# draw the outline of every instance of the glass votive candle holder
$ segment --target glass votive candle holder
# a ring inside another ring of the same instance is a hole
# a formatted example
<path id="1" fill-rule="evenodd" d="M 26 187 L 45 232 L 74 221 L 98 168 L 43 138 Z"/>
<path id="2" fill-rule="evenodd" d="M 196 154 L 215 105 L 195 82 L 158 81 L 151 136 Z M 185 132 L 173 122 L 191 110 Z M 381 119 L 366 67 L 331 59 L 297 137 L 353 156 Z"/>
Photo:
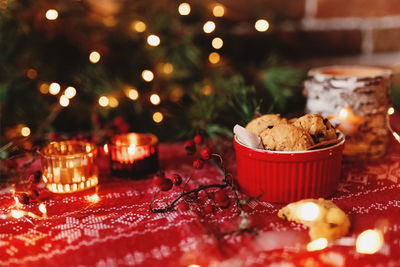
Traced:
<path id="1" fill-rule="evenodd" d="M 95 163 L 97 156 L 97 148 L 95 144 L 89 142 L 79 141 L 62 141 L 58 142 L 53 142 L 41 149 L 40 151 L 42 167 L 42 178 L 45 183 L 48 190 L 54 193 L 70 193 L 88 189 L 97 185 L 98 183 L 98 169 Z"/>
<path id="2" fill-rule="evenodd" d="M 112 175 L 123 177 L 138 177 L 156 172 L 158 169 L 158 139 L 155 135 L 147 133 L 127 133 L 125 134 L 120 134 L 113 136 L 109 145 L 109 149 L 111 160 L 111 169 Z"/>

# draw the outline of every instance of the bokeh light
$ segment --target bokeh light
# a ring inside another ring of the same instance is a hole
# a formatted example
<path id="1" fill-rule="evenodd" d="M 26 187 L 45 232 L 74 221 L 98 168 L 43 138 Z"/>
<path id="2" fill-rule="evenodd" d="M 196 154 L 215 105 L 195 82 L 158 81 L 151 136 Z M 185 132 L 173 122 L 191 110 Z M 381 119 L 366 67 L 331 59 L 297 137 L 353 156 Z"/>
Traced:
<path id="1" fill-rule="evenodd" d="M 356 250 L 358 253 L 367 254 L 373 254 L 380 250 L 383 245 L 384 242 L 382 233 L 379 231 L 371 229 L 368 229 L 360 234 L 357 238 L 356 243 Z"/>
<path id="2" fill-rule="evenodd" d="M 46 94 L 49 93 L 49 84 L 46 83 L 42 83 L 41 85 L 40 83 L 39 90 L 42 94 Z"/>
<path id="3" fill-rule="evenodd" d="M 305 203 L 300 206 L 298 212 L 299 212 L 298 216 L 303 220 L 308 221 L 312 221 L 316 219 L 319 215 L 319 209 L 318 205 L 312 202 L 307 202 L 309 203 Z"/>
<path id="4" fill-rule="evenodd" d="M 178 11 L 180 15 L 185 16 L 190 14 L 191 10 L 191 8 L 189 4 L 187 3 L 181 3 L 178 8 Z"/>
<path id="5" fill-rule="evenodd" d="M 170 74 L 172 73 L 174 68 L 173 69 L 173 65 L 169 63 L 165 63 L 165 65 L 164 63 L 162 69 L 165 74 Z"/>
<path id="6" fill-rule="evenodd" d="M 30 70 L 29 68 L 26 74 L 29 79 L 35 79 L 37 76 L 37 71 L 34 69 L 30 68 Z"/>
<path id="7" fill-rule="evenodd" d="M 30 128 L 25 126 L 26 127 L 22 127 L 21 130 L 21 135 L 25 137 L 29 136 L 31 133 L 31 132 Z"/>
<path id="8" fill-rule="evenodd" d="M 99 62 L 101 57 L 100 53 L 96 51 L 91 51 L 90 56 L 89 54 L 89 59 L 91 63 L 95 64 Z"/>
<path id="9" fill-rule="evenodd" d="M 213 64 L 217 64 L 220 60 L 220 56 L 217 52 L 213 52 L 209 54 L 209 62 Z"/>
<path id="10" fill-rule="evenodd" d="M 221 17 L 223 16 L 225 12 L 225 8 L 222 5 L 218 4 L 216 5 L 215 5 L 212 11 L 213 15 L 216 17 Z"/>
<path id="11" fill-rule="evenodd" d="M 139 32 L 143 32 L 145 31 L 147 27 L 145 23 L 139 20 L 136 20 L 131 23 L 131 29 L 134 31 Z"/>
<path id="12" fill-rule="evenodd" d="M 206 33 L 210 33 L 214 31 L 216 27 L 215 23 L 212 21 L 208 21 L 204 24 L 203 29 L 203 31 Z"/>
<path id="13" fill-rule="evenodd" d="M 54 82 L 50 84 L 49 89 L 49 93 L 53 95 L 57 95 L 60 91 L 61 87 L 59 86 L 61 85 L 55 82 Z"/>
<path id="14" fill-rule="evenodd" d="M 162 121 L 164 117 L 162 113 L 160 112 L 155 112 L 153 115 L 153 121 L 157 123 L 163 122 Z"/>
<path id="15" fill-rule="evenodd" d="M 119 103 L 118 99 L 114 97 L 111 96 L 107 99 L 109 99 L 109 104 L 108 104 L 111 108 L 115 108 L 118 107 Z"/>
<path id="16" fill-rule="evenodd" d="M 325 238 L 318 238 L 308 243 L 306 248 L 308 252 L 309 251 L 316 251 L 325 249 L 328 245 L 328 240 Z"/>
<path id="17" fill-rule="evenodd" d="M 149 35 L 147 38 L 147 42 L 150 46 L 154 46 L 155 47 L 159 45 L 160 43 L 160 39 L 157 35 L 151 34 L 153 35 Z"/>
<path id="18" fill-rule="evenodd" d="M 64 95 L 68 98 L 70 99 L 74 97 L 76 94 L 76 89 L 74 87 L 70 86 L 69 87 L 68 86 L 64 92 Z"/>
<path id="19" fill-rule="evenodd" d="M 395 110 L 393 107 L 391 107 L 389 108 L 387 113 L 389 114 L 387 115 L 391 115 L 394 114 Z"/>
<path id="20" fill-rule="evenodd" d="M 223 44 L 223 40 L 221 38 L 217 37 L 213 39 L 212 42 L 212 46 L 214 49 L 218 49 L 222 48 Z"/>
<path id="21" fill-rule="evenodd" d="M 99 105 L 103 107 L 105 107 L 109 105 L 109 100 L 107 96 L 101 96 L 98 101 Z"/>
<path id="22" fill-rule="evenodd" d="M 263 19 L 260 19 L 256 21 L 255 25 L 255 29 L 260 32 L 264 32 L 268 30 L 269 26 L 269 24 L 267 20 Z"/>
<path id="23" fill-rule="evenodd" d="M 66 107 L 68 106 L 70 101 L 69 102 L 69 98 L 64 95 L 63 95 L 62 96 L 61 95 L 59 99 L 59 103 L 62 107 Z"/>
<path id="24" fill-rule="evenodd" d="M 148 70 L 144 70 L 142 73 L 142 77 L 145 81 L 149 82 L 153 80 L 154 79 L 154 75 L 152 71 Z"/>
<path id="25" fill-rule="evenodd" d="M 150 102 L 154 105 L 159 105 L 161 101 L 161 100 L 158 94 L 152 94 L 150 97 Z"/>
<path id="26" fill-rule="evenodd" d="M 46 15 L 45 15 L 48 20 L 56 20 L 58 17 L 58 11 L 54 9 L 50 9 L 46 11 Z"/>
<path id="27" fill-rule="evenodd" d="M 128 89 L 126 94 L 128 95 L 126 96 L 132 100 L 137 100 L 139 98 L 139 94 L 138 90 L 134 89 Z"/>

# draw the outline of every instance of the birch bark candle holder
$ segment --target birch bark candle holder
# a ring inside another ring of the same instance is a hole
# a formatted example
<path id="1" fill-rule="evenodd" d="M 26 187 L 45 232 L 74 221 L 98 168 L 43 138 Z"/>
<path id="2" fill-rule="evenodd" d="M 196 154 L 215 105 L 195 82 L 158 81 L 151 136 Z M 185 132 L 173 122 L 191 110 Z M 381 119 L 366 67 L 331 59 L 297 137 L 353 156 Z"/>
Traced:
<path id="1" fill-rule="evenodd" d="M 345 159 L 352 161 L 367 160 L 373 160 L 378 159 L 384 156 L 387 150 L 389 130 L 387 126 L 388 124 L 387 111 L 391 104 L 390 89 L 390 81 L 391 71 L 386 69 L 374 67 L 362 66 L 329 66 L 312 69 L 308 72 L 309 78 L 305 81 L 304 88 L 304 92 L 307 97 L 306 110 L 307 113 L 318 113 L 326 117 L 330 118 L 332 123 L 336 125 L 346 136 L 346 141 L 343 154 Z"/>
<path id="2" fill-rule="evenodd" d="M 123 177 L 137 177 L 156 172 L 158 169 L 158 138 L 152 134 L 128 133 L 126 134 L 121 134 L 113 136 L 111 140 L 111 144 L 108 145 L 111 159 L 111 171 L 113 175 Z"/>
<path id="3" fill-rule="evenodd" d="M 71 193 L 87 189 L 96 186 L 98 183 L 98 169 L 95 163 L 97 155 L 97 149 L 94 143 L 79 141 L 62 141 L 58 142 L 53 142 L 40 150 L 42 169 L 42 178 L 45 183 L 48 190 L 54 193 Z"/>

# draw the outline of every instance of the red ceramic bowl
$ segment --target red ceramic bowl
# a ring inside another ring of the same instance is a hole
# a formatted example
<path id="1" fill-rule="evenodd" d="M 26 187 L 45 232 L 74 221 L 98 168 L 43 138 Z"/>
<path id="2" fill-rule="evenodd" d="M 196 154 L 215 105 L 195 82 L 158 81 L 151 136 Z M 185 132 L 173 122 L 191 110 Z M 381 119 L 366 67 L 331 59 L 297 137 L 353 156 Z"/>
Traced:
<path id="1" fill-rule="evenodd" d="M 260 196 L 260 200 L 271 202 L 286 203 L 295 201 L 306 198 L 328 197 L 336 191 L 339 181 L 341 173 L 342 155 L 344 144 L 344 139 L 339 143 L 332 146 L 320 149 L 308 151 L 295 151 L 291 152 L 283 151 L 270 151 L 266 150 L 249 148 L 239 142 L 235 136 L 234 141 L 234 145 L 236 153 L 237 173 L 238 182 L 243 192 L 253 197 Z"/>

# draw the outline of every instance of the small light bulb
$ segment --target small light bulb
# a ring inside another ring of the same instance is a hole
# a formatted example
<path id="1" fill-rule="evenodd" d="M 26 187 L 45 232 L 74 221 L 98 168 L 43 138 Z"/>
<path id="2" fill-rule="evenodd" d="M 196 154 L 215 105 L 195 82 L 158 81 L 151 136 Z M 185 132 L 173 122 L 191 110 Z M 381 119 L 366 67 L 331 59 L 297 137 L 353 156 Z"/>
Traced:
<path id="1" fill-rule="evenodd" d="M 214 16 L 217 17 L 222 17 L 224 15 L 225 11 L 224 7 L 221 5 L 218 4 L 214 6 L 213 11 L 212 11 Z"/>
<path id="2" fill-rule="evenodd" d="M 187 3 L 181 3 L 178 8 L 178 11 L 180 15 L 185 16 L 190 14 L 191 10 L 191 6 Z"/>
<path id="3" fill-rule="evenodd" d="M 203 29 L 203 31 L 206 33 L 210 33 L 214 31 L 216 27 L 215 23 L 212 21 L 208 21 L 204 24 Z"/>
<path id="4" fill-rule="evenodd" d="M 105 107 L 109 105 L 109 100 L 107 96 L 101 96 L 98 101 L 99 105 L 103 107 Z"/>
<path id="5" fill-rule="evenodd" d="M 146 25 L 144 22 L 138 20 L 131 22 L 131 29 L 134 31 L 139 32 L 143 32 L 145 31 L 147 26 Z"/>
<path id="6" fill-rule="evenodd" d="M 356 242 L 356 250 L 358 253 L 367 254 L 373 254 L 380 250 L 383 245 L 384 242 L 382 233 L 379 231 L 371 229 L 370 229 L 363 232 L 357 237 Z"/>
<path id="7" fill-rule="evenodd" d="M 62 107 L 66 107 L 68 106 L 70 101 L 69 102 L 69 98 L 64 95 L 60 96 L 59 102 Z"/>
<path id="8" fill-rule="evenodd" d="M 388 110 L 388 115 L 390 115 L 394 114 L 395 110 L 393 107 L 390 107 Z"/>
<path id="9" fill-rule="evenodd" d="M 209 58 L 209 62 L 213 64 L 217 64 L 220 60 L 220 55 L 216 52 L 212 52 L 211 54 L 210 52 Z"/>
<path id="10" fill-rule="evenodd" d="M 264 32 L 268 30 L 269 26 L 269 24 L 267 20 L 263 19 L 260 19 L 256 21 L 255 25 L 255 29 L 260 32 Z"/>
<path id="11" fill-rule="evenodd" d="M 156 112 L 153 114 L 153 118 L 154 122 L 159 123 L 163 120 L 163 114 L 160 112 Z"/>
<path id="12" fill-rule="evenodd" d="M 60 91 L 61 87 L 59 86 L 61 85 L 55 82 L 54 82 L 50 84 L 49 89 L 49 93 L 53 95 L 57 95 Z"/>
<path id="13" fill-rule="evenodd" d="M 142 73 L 142 77 L 145 81 L 149 82 L 153 80 L 154 79 L 154 75 L 152 71 L 148 70 L 144 70 Z"/>
<path id="14" fill-rule="evenodd" d="M 150 35 L 147 38 L 147 42 L 150 46 L 154 46 L 155 47 L 159 45 L 160 43 L 160 38 L 156 35 L 152 35 L 154 34 Z"/>
<path id="15" fill-rule="evenodd" d="M 101 57 L 100 53 L 96 51 L 91 51 L 90 56 L 89 54 L 89 59 L 91 63 L 95 64 L 99 62 Z"/>
<path id="16" fill-rule="evenodd" d="M 139 96 L 139 94 L 138 90 L 134 89 L 129 89 L 127 93 L 127 96 L 132 100 L 137 100 Z"/>
<path id="17" fill-rule="evenodd" d="M 76 89 L 74 87 L 70 86 L 68 87 L 67 87 L 64 93 L 65 96 L 70 99 L 74 97 L 76 94 Z"/>
<path id="18" fill-rule="evenodd" d="M 154 105 L 159 105 L 161 101 L 160 97 L 158 97 L 160 96 L 156 94 L 152 94 L 150 97 L 150 102 Z"/>
<path id="19" fill-rule="evenodd" d="M 103 149 L 106 155 L 107 154 L 109 153 L 108 145 L 106 144 L 104 144 Z"/>
<path id="20" fill-rule="evenodd" d="M 21 130 L 21 135 L 25 137 L 29 136 L 31 133 L 31 131 L 29 127 L 23 127 Z"/>
<path id="21" fill-rule="evenodd" d="M 38 207 L 39 211 L 41 211 L 43 215 L 47 214 L 47 210 L 45 204 L 41 203 Z"/>
<path id="22" fill-rule="evenodd" d="M 218 49 L 222 48 L 223 44 L 223 40 L 221 38 L 217 37 L 213 39 L 212 42 L 212 46 L 214 49 Z"/>
<path id="23" fill-rule="evenodd" d="M 58 11 L 54 9 L 50 9 L 46 11 L 46 15 L 45 15 L 48 20 L 56 20 L 58 17 Z"/>

